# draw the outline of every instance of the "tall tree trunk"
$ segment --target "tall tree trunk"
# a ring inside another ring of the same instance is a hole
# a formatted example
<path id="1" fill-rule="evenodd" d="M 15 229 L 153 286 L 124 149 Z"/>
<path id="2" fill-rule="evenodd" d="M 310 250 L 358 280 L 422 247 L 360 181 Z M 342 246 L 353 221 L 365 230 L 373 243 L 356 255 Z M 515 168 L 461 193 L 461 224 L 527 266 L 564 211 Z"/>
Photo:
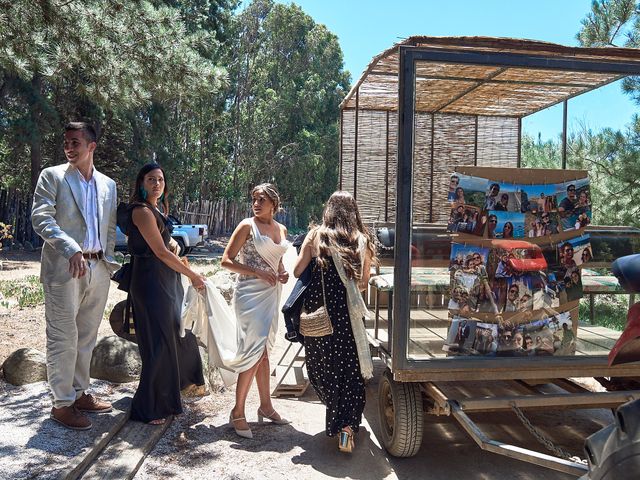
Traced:
<path id="1" fill-rule="evenodd" d="M 40 119 L 41 115 L 40 103 L 42 94 L 42 78 L 37 72 L 31 80 L 32 93 L 29 108 L 32 132 L 29 136 L 31 180 L 31 192 L 35 191 L 42 164 L 42 136 Z"/>

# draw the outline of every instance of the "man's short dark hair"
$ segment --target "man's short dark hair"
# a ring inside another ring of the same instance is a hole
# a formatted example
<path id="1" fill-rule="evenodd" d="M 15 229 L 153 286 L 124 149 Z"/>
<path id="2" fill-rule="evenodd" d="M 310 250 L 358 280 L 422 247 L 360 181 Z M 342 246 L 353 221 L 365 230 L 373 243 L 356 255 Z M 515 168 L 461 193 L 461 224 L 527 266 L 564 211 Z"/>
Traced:
<path id="1" fill-rule="evenodd" d="M 569 184 L 567 187 L 567 191 L 572 190 L 576 191 L 576 188 L 574 184 Z"/>
<path id="2" fill-rule="evenodd" d="M 65 127 L 65 132 L 70 131 L 81 131 L 86 139 L 89 143 L 93 142 L 97 142 L 97 134 L 95 129 L 90 123 L 86 122 L 69 122 Z"/>
<path id="3" fill-rule="evenodd" d="M 498 183 L 492 183 L 490 186 L 490 190 L 492 190 L 494 188 L 498 188 L 499 191 L 499 187 L 500 188 Z"/>

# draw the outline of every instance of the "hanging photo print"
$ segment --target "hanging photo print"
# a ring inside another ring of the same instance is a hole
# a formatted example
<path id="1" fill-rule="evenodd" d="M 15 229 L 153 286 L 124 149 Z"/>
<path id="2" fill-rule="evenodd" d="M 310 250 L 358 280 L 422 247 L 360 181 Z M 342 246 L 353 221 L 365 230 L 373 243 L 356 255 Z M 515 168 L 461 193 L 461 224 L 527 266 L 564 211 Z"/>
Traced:
<path id="1" fill-rule="evenodd" d="M 560 218 L 557 212 L 540 212 L 536 213 L 525 213 L 525 223 L 526 237 L 531 238 L 538 237 L 542 237 L 559 233 Z"/>
<path id="2" fill-rule="evenodd" d="M 493 211 L 488 213 L 487 224 L 487 234 L 488 238 L 501 238 L 505 239 L 516 238 L 524 238 L 524 214 L 519 212 L 499 211 Z"/>
<path id="3" fill-rule="evenodd" d="M 461 174 L 454 174 L 459 178 L 457 179 L 458 185 L 454 188 L 453 195 L 450 190 L 449 196 L 450 194 L 449 200 L 452 207 L 462 205 L 474 206 L 480 209 L 484 206 L 485 194 L 488 180 L 484 178 L 474 177 Z M 450 182 L 453 184 L 454 180 Z"/>
<path id="4" fill-rule="evenodd" d="M 476 322 L 467 318 L 455 316 L 453 319 L 447 335 L 447 341 L 443 346 L 443 350 L 452 354 L 466 355 L 472 353 L 470 349 L 474 341 L 476 326 Z"/>
<path id="5" fill-rule="evenodd" d="M 498 336 L 498 324 L 483 323 L 477 322 L 475 330 L 475 336 L 471 347 L 473 354 L 491 356 L 496 354 L 498 343 L 497 344 Z"/>
<path id="6" fill-rule="evenodd" d="M 466 314 L 476 311 L 480 308 L 484 308 L 484 295 L 489 289 L 486 265 L 489 249 L 473 245 L 467 245 L 453 242 L 451 250 L 450 262 L 451 282 L 451 295 L 448 308 Z"/>
<path id="7" fill-rule="evenodd" d="M 523 185 L 520 187 L 521 191 L 522 205 L 521 212 L 528 213 L 539 214 L 543 212 L 553 212 L 557 210 L 557 206 L 556 193 L 557 189 L 555 184 L 540 184 L 538 185 Z"/>
<path id="8" fill-rule="evenodd" d="M 485 198 L 485 208 L 490 211 L 517 212 L 521 212 L 521 193 L 520 186 L 518 185 L 507 183 L 490 183 Z"/>
<path id="9" fill-rule="evenodd" d="M 447 232 L 467 233 L 479 235 L 482 235 L 483 225 L 479 223 L 480 214 L 480 210 L 478 207 L 467 205 L 459 205 L 456 207 L 452 208 L 447 228 Z M 475 232 L 480 228 L 480 234 Z"/>
<path id="10" fill-rule="evenodd" d="M 447 229 L 448 232 L 457 233 L 466 233 L 482 236 L 484 231 L 484 222 L 481 221 L 481 210 L 484 204 L 485 193 L 487 181 L 486 179 L 459 174 L 453 174 L 450 179 L 450 184 L 448 197 L 451 207 Z"/>
<path id="11" fill-rule="evenodd" d="M 559 246 L 558 251 L 561 265 L 562 265 L 568 268 L 575 266 L 580 266 L 593 258 L 590 241 L 590 236 L 587 234 L 567 240 Z"/>
<path id="12" fill-rule="evenodd" d="M 576 267 L 566 268 L 562 267 L 551 269 L 548 276 L 552 275 L 556 278 L 558 285 L 559 305 L 579 299 L 583 297 L 583 290 L 580 270 Z"/>
<path id="13" fill-rule="evenodd" d="M 563 231 L 583 228 L 590 224 L 592 216 L 589 182 L 588 178 L 583 178 L 574 181 L 556 185 L 556 196 L 558 203 L 558 211 Z"/>

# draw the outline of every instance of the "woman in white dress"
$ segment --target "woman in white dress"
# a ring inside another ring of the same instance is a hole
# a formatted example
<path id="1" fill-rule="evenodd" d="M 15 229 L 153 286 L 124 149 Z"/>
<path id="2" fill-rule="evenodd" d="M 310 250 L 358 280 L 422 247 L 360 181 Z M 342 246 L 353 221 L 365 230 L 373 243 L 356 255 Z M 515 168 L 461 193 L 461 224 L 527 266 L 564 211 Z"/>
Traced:
<path id="1" fill-rule="evenodd" d="M 231 412 L 229 421 L 239 436 L 252 439 L 252 432 L 246 420 L 245 405 L 252 381 L 255 377 L 260 399 L 260 406 L 257 412 L 259 422 L 266 418 L 277 424 L 289 423 L 276 412 L 271 402 L 269 377 L 270 371 L 268 352 L 274 343 L 279 315 L 279 303 L 282 284 L 286 283 L 289 275 L 284 268 L 282 258 L 288 247 L 286 227 L 275 221 L 273 217 L 280 207 L 279 193 L 272 184 L 265 183 L 255 187 L 252 192 L 252 207 L 254 216 L 241 221 L 234 231 L 223 255 L 221 265 L 239 275 L 234 291 L 233 306 L 237 322 L 238 348 L 235 359 L 230 362 L 225 362 L 225 366 L 238 374 L 235 406 Z"/>

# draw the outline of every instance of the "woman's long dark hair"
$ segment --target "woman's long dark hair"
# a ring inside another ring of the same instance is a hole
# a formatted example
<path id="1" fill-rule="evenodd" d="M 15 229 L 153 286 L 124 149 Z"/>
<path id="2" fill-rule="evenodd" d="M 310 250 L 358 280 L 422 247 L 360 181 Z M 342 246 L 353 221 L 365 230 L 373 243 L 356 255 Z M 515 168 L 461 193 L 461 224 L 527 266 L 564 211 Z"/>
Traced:
<path id="1" fill-rule="evenodd" d="M 160 205 L 161 203 L 165 215 L 169 215 L 169 205 L 168 200 L 169 192 L 168 181 L 164 169 L 157 163 L 148 163 L 143 166 L 138 173 L 135 183 L 134 189 L 131 196 L 131 202 L 134 203 L 134 202 L 150 204 L 142 195 L 141 190 L 143 187 L 144 177 L 150 172 L 157 169 L 162 171 L 164 179 L 164 188 L 163 195 L 159 200 Z"/>
<path id="2" fill-rule="evenodd" d="M 366 247 L 370 253 L 373 265 L 377 262 L 377 258 L 373 242 L 368 230 L 361 219 L 356 201 L 350 193 L 343 191 L 336 191 L 331 196 L 325 206 L 322 225 L 318 226 L 315 233 L 319 235 L 319 254 L 318 261 L 324 269 L 327 265 L 326 258 L 332 255 L 329 247 L 333 246 L 337 248 L 339 255 L 343 262 L 347 277 L 359 281 L 361 277 L 362 268 L 359 249 L 359 240 L 360 234 L 364 235 L 367 241 Z"/>

